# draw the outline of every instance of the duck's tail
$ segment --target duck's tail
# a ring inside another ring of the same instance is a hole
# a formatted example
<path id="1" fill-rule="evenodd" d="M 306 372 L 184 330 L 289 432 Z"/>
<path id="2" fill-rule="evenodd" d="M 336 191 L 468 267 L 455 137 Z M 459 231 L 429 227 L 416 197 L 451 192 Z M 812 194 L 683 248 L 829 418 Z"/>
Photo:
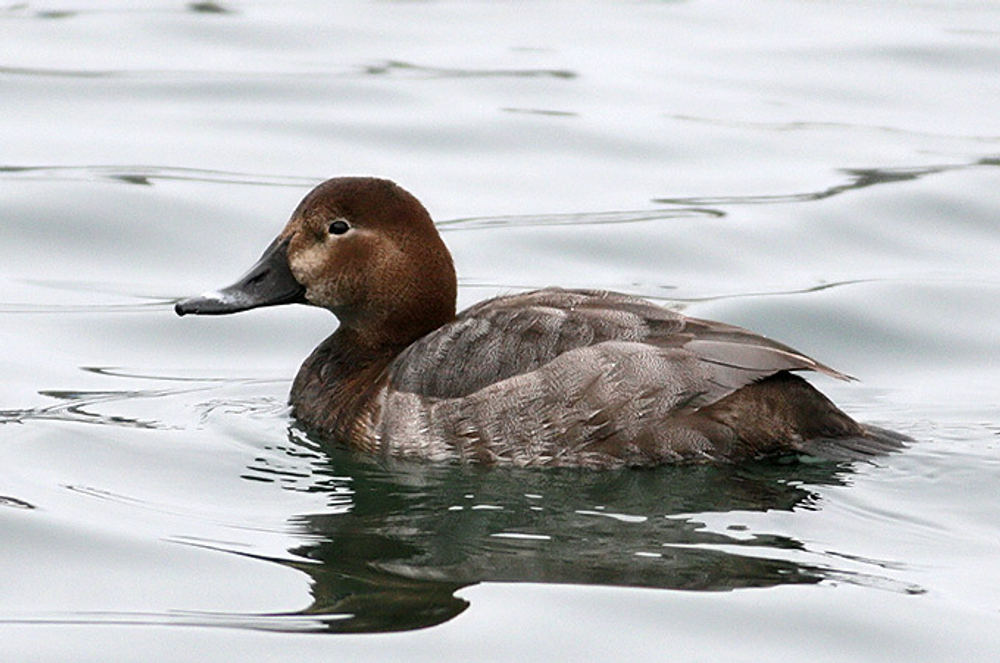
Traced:
<path id="1" fill-rule="evenodd" d="M 812 456 L 832 461 L 851 461 L 864 460 L 902 450 L 915 440 L 908 436 L 897 432 L 871 425 L 861 424 L 862 435 L 843 437 L 821 437 L 810 439 L 802 443 L 801 451 Z"/>

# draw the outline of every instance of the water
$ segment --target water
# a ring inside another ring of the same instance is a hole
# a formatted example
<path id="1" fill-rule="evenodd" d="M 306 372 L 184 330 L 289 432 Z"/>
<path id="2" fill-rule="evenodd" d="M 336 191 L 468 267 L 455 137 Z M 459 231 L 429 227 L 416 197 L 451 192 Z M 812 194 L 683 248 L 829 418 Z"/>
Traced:
<path id="1" fill-rule="evenodd" d="M 0 337 L 0 653 L 5 660 L 236 660 L 605 658 L 987 660 L 1000 648 L 1000 509 L 994 496 L 1000 467 L 1000 261 L 1000 113 L 1000 6 L 990 3 L 903 2 L 629 3 L 271 3 L 67 2 L 6 4 L 0 10 Z M 908 433 L 920 441 L 904 453 L 861 465 L 764 462 L 744 466 L 605 473 L 524 471 L 387 462 L 319 446 L 290 421 L 284 401 L 296 366 L 335 324 L 324 312 L 295 306 L 215 319 L 176 319 L 172 300 L 229 282 L 254 260 L 313 183 L 341 173 L 392 177 L 420 197 L 438 220 L 461 275 L 460 306 L 503 292 L 554 284 L 622 290 L 766 333 L 862 379 L 858 384 L 813 381 L 857 418 Z"/>

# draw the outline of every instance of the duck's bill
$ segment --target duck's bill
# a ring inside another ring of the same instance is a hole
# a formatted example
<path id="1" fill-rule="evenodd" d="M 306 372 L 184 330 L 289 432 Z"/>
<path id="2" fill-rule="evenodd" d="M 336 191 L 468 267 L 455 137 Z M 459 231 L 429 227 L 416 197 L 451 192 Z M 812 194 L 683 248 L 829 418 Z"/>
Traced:
<path id="1" fill-rule="evenodd" d="M 292 303 L 304 303 L 305 288 L 296 281 L 289 268 L 287 255 L 288 239 L 278 238 L 266 249 L 256 264 L 234 284 L 222 289 L 179 301 L 175 306 L 175 312 L 182 316 L 187 314 L 206 315 L 218 315 L 234 313 L 261 307 Z"/>

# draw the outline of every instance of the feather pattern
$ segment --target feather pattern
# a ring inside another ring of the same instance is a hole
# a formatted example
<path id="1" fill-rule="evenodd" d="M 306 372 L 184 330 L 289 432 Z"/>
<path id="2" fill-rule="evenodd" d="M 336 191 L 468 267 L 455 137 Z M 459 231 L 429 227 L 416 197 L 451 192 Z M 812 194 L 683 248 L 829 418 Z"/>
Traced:
<path id="1" fill-rule="evenodd" d="M 782 370 L 814 370 L 843 380 L 849 377 L 782 344 L 739 327 L 687 317 L 636 297 L 606 291 L 547 289 L 486 300 L 461 313 L 457 319 L 413 343 L 393 363 L 389 378 L 392 388 L 435 398 L 456 398 L 466 396 L 492 384 L 540 368 L 567 352 L 611 341 L 635 342 L 653 349 L 682 351 L 683 356 L 703 363 L 704 376 L 719 383 L 721 389 L 734 390 L 753 381 Z"/>
<path id="2" fill-rule="evenodd" d="M 799 436 L 785 436 L 787 426 L 775 426 L 776 436 L 741 446 L 739 426 L 725 420 L 726 398 L 767 378 L 790 371 L 813 370 L 843 379 L 848 377 L 784 345 L 737 327 L 683 316 L 636 297 L 603 291 L 549 289 L 483 301 L 409 346 L 388 367 L 375 435 L 385 450 L 393 454 L 525 465 L 649 465 L 669 462 L 726 459 L 772 453 L 783 443 L 790 452 Z M 803 381 L 804 398 L 818 397 L 831 414 L 854 423 Z"/>

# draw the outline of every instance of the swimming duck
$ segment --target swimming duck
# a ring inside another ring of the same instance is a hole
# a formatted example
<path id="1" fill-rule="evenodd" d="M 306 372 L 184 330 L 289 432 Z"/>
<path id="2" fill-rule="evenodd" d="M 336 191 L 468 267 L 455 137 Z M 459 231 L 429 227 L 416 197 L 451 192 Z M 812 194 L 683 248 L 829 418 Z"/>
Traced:
<path id="1" fill-rule="evenodd" d="M 840 379 L 851 378 L 783 344 L 733 325 L 688 317 L 634 296 L 606 291 L 549 288 L 485 300 L 456 315 L 456 277 L 452 259 L 428 212 L 413 195 L 384 178 L 342 177 L 322 182 L 303 199 L 285 227 L 252 268 L 232 286 L 175 303 L 177 314 L 218 315 L 281 304 L 303 303 L 331 310 L 340 326 L 306 358 L 290 390 L 292 413 L 308 430 L 367 452 L 433 460 L 459 460 L 525 466 L 575 466 L 601 468 L 687 462 L 738 461 L 778 454 L 808 454 L 837 459 L 855 459 L 900 448 L 906 436 L 856 422 L 793 371 L 814 371 Z"/>

